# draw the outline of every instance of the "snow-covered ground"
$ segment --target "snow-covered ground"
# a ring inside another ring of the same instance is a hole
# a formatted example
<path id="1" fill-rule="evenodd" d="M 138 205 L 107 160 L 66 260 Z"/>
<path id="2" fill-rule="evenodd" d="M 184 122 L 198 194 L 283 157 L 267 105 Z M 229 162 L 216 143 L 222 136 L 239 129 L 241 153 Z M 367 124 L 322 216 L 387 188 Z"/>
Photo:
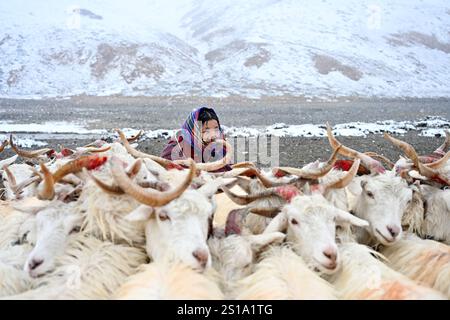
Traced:
<path id="1" fill-rule="evenodd" d="M 4 123 L 0 121 L 0 142 L 8 138 L 6 134 L 13 131 L 16 135 L 17 145 L 24 147 L 39 146 L 46 145 L 46 140 L 51 139 L 65 139 L 68 133 L 73 139 L 90 137 L 92 140 L 94 137 L 111 138 L 118 139 L 115 131 L 111 130 L 101 129 L 90 130 L 84 127 L 83 124 L 69 124 L 65 122 L 49 122 L 42 124 L 24 124 L 8 122 Z M 334 135 L 339 136 L 349 136 L 364 137 L 370 134 L 376 134 L 380 135 L 384 132 L 387 132 L 399 135 L 403 135 L 409 131 L 416 131 L 421 136 L 437 137 L 445 136 L 444 130 L 450 129 L 450 122 L 440 117 L 430 116 L 423 119 L 415 121 L 397 121 L 389 120 L 372 123 L 356 122 L 337 124 L 332 127 Z M 326 136 L 325 124 L 286 125 L 282 123 L 278 123 L 267 127 L 229 127 L 223 126 L 227 137 L 253 137 L 260 136 L 297 137 L 322 137 Z M 158 129 L 145 131 L 140 139 L 171 138 L 177 130 L 175 129 Z M 132 128 L 121 128 L 126 136 L 132 136 L 137 134 L 140 130 Z M 42 133 L 42 139 L 36 139 L 36 133 Z"/>
<path id="2" fill-rule="evenodd" d="M 81 94 L 95 95 L 202 96 L 224 97 L 239 95 L 250 97 L 289 95 L 311 98 L 332 98 L 342 96 L 383 97 L 450 97 L 450 2 L 445 0 L 377 0 L 310 1 L 302 0 L 127 0 L 44 0 L 0 1 L 0 97 L 28 98 L 63 97 Z"/>

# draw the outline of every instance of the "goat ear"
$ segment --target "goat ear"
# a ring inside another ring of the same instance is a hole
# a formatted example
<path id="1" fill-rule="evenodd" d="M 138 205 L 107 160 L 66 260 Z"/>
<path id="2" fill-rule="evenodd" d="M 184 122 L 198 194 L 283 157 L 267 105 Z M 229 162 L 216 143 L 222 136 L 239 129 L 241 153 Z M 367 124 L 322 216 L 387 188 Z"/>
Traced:
<path id="1" fill-rule="evenodd" d="M 288 222 L 288 218 L 287 213 L 285 208 L 283 208 L 283 209 L 278 215 L 273 218 L 264 231 L 263 234 L 269 234 L 275 232 L 285 232 L 287 228 Z"/>
<path id="2" fill-rule="evenodd" d="M 342 223 L 349 223 L 356 226 L 363 227 L 368 227 L 369 223 L 365 220 L 359 218 L 343 210 L 337 209 L 335 209 L 335 216 L 337 224 Z"/>
<path id="3" fill-rule="evenodd" d="M 281 244 L 284 240 L 286 236 L 284 233 L 278 232 L 274 232 L 270 233 L 266 233 L 255 235 L 250 235 L 246 237 L 249 241 L 251 245 L 252 250 L 256 253 L 260 252 L 263 248 L 269 245 L 274 244 Z"/>
<path id="4" fill-rule="evenodd" d="M 235 183 L 236 179 L 235 178 L 229 179 L 225 179 L 221 177 L 218 178 L 208 182 L 199 188 L 198 191 L 199 191 L 205 195 L 206 197 L 211 198 L 218 190 L 221 186 L 226 186 Z"/>
<path id="5" fill-rule="evenodd" d="M 131 221 L 145 221 L 151 218 L 152 214 L 154 213 L 154 209 L 152 207 L 145 205 L 141 205 L 127 215 L 125 217 L 126 220 Z"/>
<path id="6" fill-rule="evenodd" d="M 361 180 L 360 184 L 362 189 L 365 190 L 367 183 L 367 181 L 365 180 Z"/>

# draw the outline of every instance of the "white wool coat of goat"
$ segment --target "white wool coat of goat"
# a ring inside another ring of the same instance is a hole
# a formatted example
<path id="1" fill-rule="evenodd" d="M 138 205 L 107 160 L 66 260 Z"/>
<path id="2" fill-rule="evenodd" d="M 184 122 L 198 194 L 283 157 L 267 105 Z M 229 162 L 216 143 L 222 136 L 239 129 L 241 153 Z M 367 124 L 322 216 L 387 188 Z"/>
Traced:
<path id="1" fill-rule="evenodd" d="M 18 295 L 6 297 L 9 299 L 108 299 L 130 275 L 134 274 L 139 266 L 147 262 L 147 256 L 143 249 L 136 248 L 123 245 L 118 245 L 81 234 L 74 234 L 70 239 L 65 254 L 56 259 L 56 268 L 50 273 L 37 279 L 33 284 L 33 289 Z"/>
<path id="2" fill-rule="evenodd" d="M 140 272 L 128 278 L 124 284 L 120 287 L 114 295 L 115 299 L 128 300 L 126 299 L 147 300 L 223 300 L 224 296 L 217 283 L 214 279 L 216 276 L 213 270 L 205 271 L 208 276 L 193 270 L 192 268 L 185 264 L 176 262 L 154 262 L 140 267 Z"/>
<path id="3" fill-rule="evenodd" d="M 288 247 L 274 247 L 264 253 L 262 260 L 256 265 L 255 272 L 249 276 L 237 281 L 234 288 L 233 297 L 240 300 L 266 300 L 293 299 L 297 300 L 310 299 L 336 299 L 336 292 L 330 284 L 308 268 L 300 256 L 295 253 Z"/>
<path id="4" fill-rule="evenodd" d="M 383 248 L 381 252 L 388 260 L 388 265 L 395 270 L 405 275 L 411 279 L 419 283 L 433 288 L 443 293 L 450 299 L 450 246 L 431 240 L 424 240 L 419 238 L 413 234 L 407 234 L 405 237 L 392 246 Z"/>
<path id="5" fill-rule="evenodd" d="M 329 278 L 330 281 L 338 291 L 341 299 L 349 299 L 400 300 L 416 300 L 439 299 L 445 299 L 445 297 L 439 292 L 427 287 L 419 285 L 405 276 L 388 267 L 385 263 L 372 256 L 377 255 L 381 258 L 383 257 L 366 246 L 355 243 L 346 243 L 340 245 L 342 264 L 340 271 L 336 273 Z"/>

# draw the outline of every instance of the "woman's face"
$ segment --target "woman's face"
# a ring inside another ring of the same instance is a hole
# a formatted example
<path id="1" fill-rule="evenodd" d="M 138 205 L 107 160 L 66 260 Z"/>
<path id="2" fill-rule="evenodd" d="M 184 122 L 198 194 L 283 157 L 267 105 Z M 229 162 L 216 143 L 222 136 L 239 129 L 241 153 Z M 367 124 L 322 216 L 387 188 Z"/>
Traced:
<path id="1" fill-rule="evenodd" d="M 217 139 L 218 138 L 220 133 L 219 128 L 218 122 L 215 120 L 209 120 L 204 123 L 202 127 L 202 139 L 205 144 L 207 144 Z"/>

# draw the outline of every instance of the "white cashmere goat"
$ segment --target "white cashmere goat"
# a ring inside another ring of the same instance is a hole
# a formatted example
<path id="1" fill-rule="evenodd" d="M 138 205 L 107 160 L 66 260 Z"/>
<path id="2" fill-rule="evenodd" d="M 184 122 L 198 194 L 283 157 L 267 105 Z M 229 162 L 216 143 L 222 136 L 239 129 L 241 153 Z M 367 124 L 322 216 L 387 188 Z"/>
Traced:
<path id="1" fill-rule="evenodd" d="M 194 270 L 189 266 L 179 262 L 166 262 L 154 262 L 141 266 L 138 273 L 128 278 L 114 294 L 114 298 L 124 300 L 128 299 L 139 300 L 163 300 L 167 299 L 174 300 L 210 300 L 208 299 L 219 300 L 224 299 L 224 296 L 217 283 L 213 278 L 217 276 L 210 270 L 205 271 L 206 274 L 200 273 Z"/>
<path id="2" fill-rule="evenodd" d="M 298 254 L 302 256 L 306 263 L 313 268 L 323 273 L 329 274 L 337 271 L 339 267 L 340 263 L 338 248 L 336 242 L 336 225 L 344 224 L 345 225 L 350 224 L 361 227 L 368 227 L 368 222 L 352 215 L 345 211 L 337 208 L 332 205 L 319 193 L 314 193 L 311 195 L 300 195 L 293 198 L 290 204 L 286 205 L 282 210 L 271 222 L 264 232 L 285 231 L 287 235 L 286 240 Z"/>
<path id="3" fill-rule="evenodd" d="M 411 279 L 419 283 L 433 288 L 443 293 L 450 299 L 450 246 L 431 240 L 424 240 L 419 238 L 413 234 L 406 234 L 403 238 L 393 245 L 382 249 L 381 252 L 388 260 L 387 264 L 395 270 L 407 276 Z"/>
<path id="4" fill-rule="evenodd" d="M 257 300 L 296 299 L 336 299 L 335 289 L 328 282 L 321 278 L 307 267 L 302 258 L 287 247 L 274 246 L 263 254 L 260 262 L 256 264 L 254 273 L 238 281 L 234 284 L 231 296 L 239 300 Z"/>
<path id="5" fill-rule="evenodd" d="M 341 254 L 342 264 L 340 271 L 330 276 L 329 280 L 338 291 L 341 299 L 386 299 L 390 300 L 441 299 L 446 299 L 439 292 L 417 284 L 403 275 L 389 268 L 386 264 L 374 257 L 374 255 L 381 256 L 366 246 L 355 243 L 340 244 L 339 249 Z"/>
<path id="6" fill-rule="evenodd" d="M 140 265 L 148 261 L 145 252 L 141 249 L 99 240 L 81 233 L 70 235 L 65 253 L 57 258 L 55 262 L 56 267 L 53 271 L 43 277 L 36 279 L 33 283 L 32 289 L 17 295 L 7 297 L 7 299 L 108 299 L 130 275 L 134 274 Z"/>

